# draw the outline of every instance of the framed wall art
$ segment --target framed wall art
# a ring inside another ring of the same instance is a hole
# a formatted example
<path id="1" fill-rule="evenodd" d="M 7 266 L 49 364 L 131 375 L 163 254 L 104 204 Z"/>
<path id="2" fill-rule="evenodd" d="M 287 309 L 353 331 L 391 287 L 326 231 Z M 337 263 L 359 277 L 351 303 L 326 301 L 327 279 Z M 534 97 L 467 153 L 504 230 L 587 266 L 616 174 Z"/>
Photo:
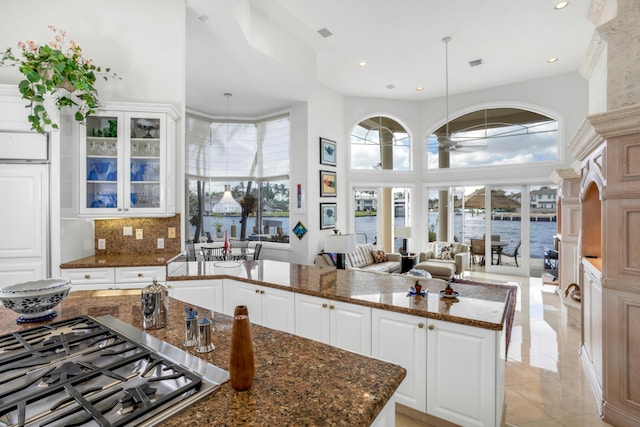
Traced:
<path id="1" fill-rule="evenodd" d="M 332 171 L 326 171 L 320 170 L 320 197 L 336 197 L 337 191 L 336 172 Z"/>
<path id="2" fill-rule="evenodd" d="M 299 181 L 294 181 L 292 186 L 291 191 L 294 195 L 292 206 L 293 206 L 293 212 L 298 214 L 302 213 L 306 213 L 306 184 L 305 180 L 297 180 Z"/>
<path id="3" fill-rule="evenodd" d="M 320 203 L 320 229 L 326 229 L 335 228 L 336 223 L 336 219 L 337 203 Z"/>
<path id="4" fill-rule="evenodd" d="M 320 137 L 320 163 L 324 165 L 336 166 L 336 142 L 325 138 Z"/>

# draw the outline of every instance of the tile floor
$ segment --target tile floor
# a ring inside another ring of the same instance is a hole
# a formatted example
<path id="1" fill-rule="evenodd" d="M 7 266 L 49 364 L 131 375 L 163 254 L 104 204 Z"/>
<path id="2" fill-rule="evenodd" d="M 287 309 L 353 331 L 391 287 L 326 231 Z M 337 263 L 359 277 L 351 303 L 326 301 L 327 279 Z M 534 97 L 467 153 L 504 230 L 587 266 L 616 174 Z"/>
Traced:
<path id="1" fill-rule="evenodd" d="M 467 272 L 465 278 L 481 281 L 515 281 L 520 283 L 517 307 L 506 369 L 506 427 L 554 427 L 558 426 L 585 427 L 611 426 L 599 417 L 595 399 L 580 363 L 578 354 L 580 339 L 580 329 L 566 324 L 562 317 L 560 297 L 555 286 L 543 285 L 539 276 L 530 278 L 490 274 L 479 272 Z M 396 427 L 430 427 L 425 422 L 397 413 Z"/>

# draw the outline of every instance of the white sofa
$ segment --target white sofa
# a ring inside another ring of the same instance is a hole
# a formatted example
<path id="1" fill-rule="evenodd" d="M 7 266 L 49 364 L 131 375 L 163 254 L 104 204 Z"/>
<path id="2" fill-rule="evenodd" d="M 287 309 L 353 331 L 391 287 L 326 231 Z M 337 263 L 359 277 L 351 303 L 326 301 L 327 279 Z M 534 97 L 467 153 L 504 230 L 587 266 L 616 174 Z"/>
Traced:
<path id="1" fill-rule="evenodd" d="M 414 268 L 428 271 L 433 277 L 448 280 L 454 277 L 462 274 L 469 262 L 469 245 L 463 244 L 456 242 L 444 242 L 438 241 L 428 243 L 426 250 L 419 255 L 418 263 Z"/>
<path id="2" fill-rule="evenodd" d="M 371 244 L 360 244 L 356 246 L 356 251 L 345 254 L 345 258 L 346 268 L 359 269 L 369 271 L 392 273 L 401 273 L 401 255 L 398 253 L 386 253 L 387 261 L 375 263 L 373 252 L 383 250 Z M 321 253 L 316 256 L 314 263 L 317 266 L 335 266 L 332 256 L 327 253 Z"/>

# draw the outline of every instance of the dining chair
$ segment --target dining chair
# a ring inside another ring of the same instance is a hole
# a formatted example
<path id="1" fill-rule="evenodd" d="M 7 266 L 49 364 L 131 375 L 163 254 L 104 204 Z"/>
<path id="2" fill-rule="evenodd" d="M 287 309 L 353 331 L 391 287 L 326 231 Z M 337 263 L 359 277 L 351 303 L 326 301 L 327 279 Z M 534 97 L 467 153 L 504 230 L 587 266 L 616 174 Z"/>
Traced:
<path id="1" fill-rule="evenodd" d="M 501 258 L 502 257 L 506 256 L 514 258 L 517 268 L 518 266 L 518 261 L 517 256 L 518 258 L 518 252 L 521 245 L 521 240 L 519 240 L 517 244 L 512 251 L 508 251 L 502 250 L 501 254 Z"/>
<path id="2" fill-rule="evenodd" d="M 485 240 L 481 239 L 470 239 L 471 251 L 471 260 L 474 265 L 476 261 L 476 257 L 480 257 L 480 260 L 478 262 L 479 265 L 484 265 L 485 259 Z"/>
<path id="3" fill-rule="evenodd" d="M 192 242 L 185 244 L 185 257 L 187 261 L 197 261 L 197 253 L 195 249 L 195 246 L 193 242 Z"/>
<path id="4" fill-rule="evenodd" d="M 253 260 L 259 260 L 259 258 L 262 246 L 262 243 L 259 243 L 255 245 L 254 250 Z"/>
<path id="5" fill-rule="evenodd" d="M 207 261 L 220 261 L 225 260 L 225 255 L 223 247 L 202 247 L 201 249 L 203 257 Z"/>

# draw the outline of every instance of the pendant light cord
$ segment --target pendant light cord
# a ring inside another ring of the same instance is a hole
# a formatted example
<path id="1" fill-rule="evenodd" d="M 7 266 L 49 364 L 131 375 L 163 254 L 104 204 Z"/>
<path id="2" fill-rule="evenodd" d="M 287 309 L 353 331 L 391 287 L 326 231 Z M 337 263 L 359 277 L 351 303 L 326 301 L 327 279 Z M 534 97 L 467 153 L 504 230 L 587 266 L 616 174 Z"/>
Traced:
<path id="1" fill-rule="evenodd" d="M 448 61 L 448 44 L 451 40 L 451 36 L 446 36 L 442 40 L 445 44 L 445 85 L 446 107 L 446 140 L 448 143 L 449 137 L 449 84 Z"/>
<path id="2" fill-rule="evenodd" d="M 227 181 L 228 179 L 228 173 L 229 167 L 228 169 L 229 161 L 229 153 L 228 149 L 229 139 L 229 100 L 232 95 L 232 94 L 227 92 L 223 95 L 226 97 L 226 146 L 225 150 L 226 152 L 226 161 Z"/>

